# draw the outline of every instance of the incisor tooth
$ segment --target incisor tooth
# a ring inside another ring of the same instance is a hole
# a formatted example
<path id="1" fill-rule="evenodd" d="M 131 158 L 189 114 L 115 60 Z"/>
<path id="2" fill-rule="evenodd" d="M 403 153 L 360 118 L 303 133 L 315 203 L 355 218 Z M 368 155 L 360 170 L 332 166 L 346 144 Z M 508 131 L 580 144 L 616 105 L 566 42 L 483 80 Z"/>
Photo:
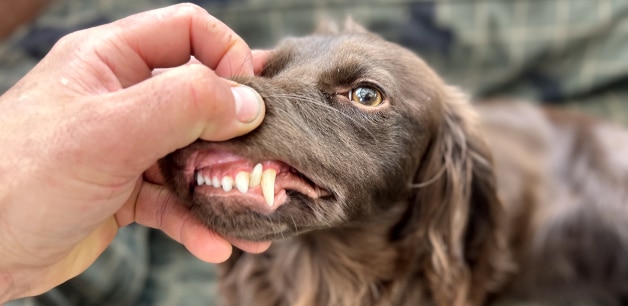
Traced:
<path id="1" fill-rule="evenodd" d="M 212 186 L 215 188 L 219 188 L 221 187 L 221 183 L 219 178 L 217 177 L 213 177 L 211 181 Z M 208 184 L 211 182 L 208 180 L 206 180 L 207 184 Z"/>
<path id="2" fill-rule="evenodd" d="M 241 171 L 236 174 L 235 181 L 235 185 L 238 190 L 242 193 L 246 193 L 248 191 L 249 185 L 249 173 L 247 172 Z"/>
<path id="3" fill-rule="evenodd" d="M 258 186 L 260 183 L 262 175 L 262 165 L 259 163 L 255 165 L 250 175 L 250 179 L 249 186 L 252 187 Z"/>
<path id="4" fill-rule="evenodd" d="M 197 184 L 198 186 L 203 185 L 205 181 L 203 177 L 200 172 L 197 172 L 196 178 Z"/>
<path id="5" fill-rule="evenodd" d="M 225 192 L 229 192 L 232 189 L 233 185 L 233 178 L 230 177 L 230 176 L 227 176 L 223 177 L 221 182 L 222 186 L 222 188 Z"/>
<path id="6" fill-rule="evenodd" d="M 263 171 L 261 179 L 261 185 L 262 193 L 266 202 L 268 206 L 272 207 L 274 204 L 274 188 L 276 175 L 276 171 L 273 169 L 268 169 Z"/>
<path id="7" fill-rule="evenodd" d="M 204 181 L 204 184 L 207 185 L 211 186 L 211 181 L 209 177 L 210 176 L 205 176 L 203 177 Z"/>

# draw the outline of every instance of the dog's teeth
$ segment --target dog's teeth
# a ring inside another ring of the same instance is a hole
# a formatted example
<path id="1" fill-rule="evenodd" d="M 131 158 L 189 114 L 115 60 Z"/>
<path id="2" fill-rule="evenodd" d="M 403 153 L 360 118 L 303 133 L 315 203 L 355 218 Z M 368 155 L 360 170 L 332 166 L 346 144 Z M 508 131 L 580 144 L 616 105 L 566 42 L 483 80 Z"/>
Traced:
<path id="1" fill-rule="evenodd" d="M 212 186 L 211 185 L 211 181 L 209 177 L 210 176 L 204 176 L 203 178 L 205 186 L 206 185 Z"/>
<path id="2" fill-rule="evenodd" d="M 243 171 L 236 173 L 235 181 L 235 185 L 238 190 L 242 193 L 246 193 L 248 191 L 249 185 L 249 173 L 244 171 Z"/>
<path id="3" fill-rule="evenodd" d="M 250 179 L 249 186 L 252 187 L 258 186 L 260 183 L 262 175 L 262 165 L 259 163 L 255 165 L 250 175 Z"/>
<path id="4" fill-rule="evenodd" d="M 222 186 L 222 188 L 225 192 L 229 192 L 232 189 L 233 185 L 233 178 L 230 177 L 230 176 L 227 176 L 223 177 L 221 182 Z"/>
<path id="5" fill-rule="evenodd" d="M 274 204 L 274 188 L 276 175 L 276 171 L 273 169 L 268 169 L 263 171 L 261 179 L 261 185 L 262 193 L 266 202 L 268 206 L 272 207 Z"/>
<path id="6" fill-rule="evenodd" d="M 216 188 L 220 188 L 221 186 L 221 182 L 219 178 L 217 177 L 213 177 L 211 180 L 211 183 L 213 187 Z M 208 185 L 210 182 L 210 180 L 205 179 Z"/>
<path id="7" fill-rule="evenodd" d="M 199 171 L 198 173 L 197 171 L 196 177 L 196 181 L 199 186 L 204 184 L 205 182 L 204 178 Z"/>

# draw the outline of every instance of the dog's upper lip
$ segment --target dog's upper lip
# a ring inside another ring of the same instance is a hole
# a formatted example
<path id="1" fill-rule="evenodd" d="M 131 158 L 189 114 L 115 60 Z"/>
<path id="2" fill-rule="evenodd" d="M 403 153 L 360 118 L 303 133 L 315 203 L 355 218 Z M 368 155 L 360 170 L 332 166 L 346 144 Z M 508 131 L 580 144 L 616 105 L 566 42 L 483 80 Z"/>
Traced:
<path id="1" fill-rule="evenodd" d="M 192 191 L 204 183 L 198 183 L 197 178 L 203 181 L 199 176 L 207 178 L 213 182 L 208 182 L 204 185 L 211 185 L 206 188 L 204 187 L 206 193 L 214 195 L 219 191 L 221 195 L 228 194 L 239 194 L 232 185 L 222 191 L 220 186 L 209 191 L 207 189 L 215 183 L 221 182 L 223 178 L 228 177 L 228 183 L 232 184 L 238 173 L 242 172 L 252 176 L 253 170 L 257 164 L 261 164 L 265 172 L 270 169 L 275 171 L 276 177 L 274 184 L 274 190 L 271 184 L 270 192 L 263 192 L 261 186 L 247 187 L 246 195 L 252 195 L 260 198 L 263 196 L 269 206 L 276 208 L 283 203 L 273 203 L 272 194 L 274 194 L 275 198 L 285 200 L 285 197 L 277 197 L 287 190 L 292 190 L 298 192 L 311 198 L 318 198 L 331 195 L 331 192 L 317 184 L 306 175 L 295 168 L 281 161 L 275 160 L 264 160 L 256 161 L 231 152 L 212 149 L 194 151 L 188 158 L 184 169 L 184 175 L 188 179 L 189 185 Z M 263 195 L 271 192 L 270 199 Z"/>

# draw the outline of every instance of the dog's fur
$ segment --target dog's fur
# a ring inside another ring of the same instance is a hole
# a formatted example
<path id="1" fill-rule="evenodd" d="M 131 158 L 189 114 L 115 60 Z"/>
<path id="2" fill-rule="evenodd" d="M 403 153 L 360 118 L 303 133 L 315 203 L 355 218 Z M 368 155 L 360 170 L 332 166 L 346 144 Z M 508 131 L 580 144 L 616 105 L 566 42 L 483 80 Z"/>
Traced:
<path id="1" fill-rule="evenodd" d="M 165 158 L 160 164 L 169 185 L 209 227 L 224 235 L 256 240 L 276 240 L 268 251 L 258 256 L 237 251 L 222 267 L 221 291 L 226 305 L 479 305 L 517 301 L 581 303 L 624 304 L 628 303 L 628 132 L 612 125 L 561 112 L 537 109 L 524 103 L 491 102 L 473 108 L 459 91 L 445 84 L 421 59 L 407 50 L 383 40 L 353 24 L 345 33 L 320 33 L 304 38 L 287 40 L 277 47 L 261 76 L 238 80 L 257 89 L 266 102 L 267 112 L 264 123 L 252 133 L 230 141 L 215 143 L 199 141 Z M 184 174 L 189 156 L 204 149 L 234 152 L 252 161 L 279 160 L 288 164 L 329 193 L 315 199 L 290 191 L 287 202 L 269 214 L 258 211 L 254 203 L 236 196 L 207 196 L 195 191 L 189 174 Z M 385 93 L 385 105 L 371 108 L 356 105 L 342 95 L 361 84 L 371 84 Z"/>

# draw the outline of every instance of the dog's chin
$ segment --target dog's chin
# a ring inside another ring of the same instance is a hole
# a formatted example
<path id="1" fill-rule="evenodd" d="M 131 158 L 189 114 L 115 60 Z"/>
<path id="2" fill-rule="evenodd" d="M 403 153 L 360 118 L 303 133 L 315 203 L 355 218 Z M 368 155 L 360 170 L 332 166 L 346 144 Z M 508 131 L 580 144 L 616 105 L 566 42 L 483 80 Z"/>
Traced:
<path id="1" fill-rule="evenodd" d="M 194 194 L 190 208 L 191 212 L 203 223 L 209 228 L 221 235 L 227 237 L 252 241 L 266 241 L 283 239 L 317 229 L 328 227 L 328 223 L 316 217 L 316 206 L 323 205 L 336 205 L 331 198 L 318 198 L 314 199 L 302 194 L 291 191 L 282 191 L 275 195 L 275 207 L 269 207 L 262 197 L 232 192 L 211 194 L 200 192 Z"/>

